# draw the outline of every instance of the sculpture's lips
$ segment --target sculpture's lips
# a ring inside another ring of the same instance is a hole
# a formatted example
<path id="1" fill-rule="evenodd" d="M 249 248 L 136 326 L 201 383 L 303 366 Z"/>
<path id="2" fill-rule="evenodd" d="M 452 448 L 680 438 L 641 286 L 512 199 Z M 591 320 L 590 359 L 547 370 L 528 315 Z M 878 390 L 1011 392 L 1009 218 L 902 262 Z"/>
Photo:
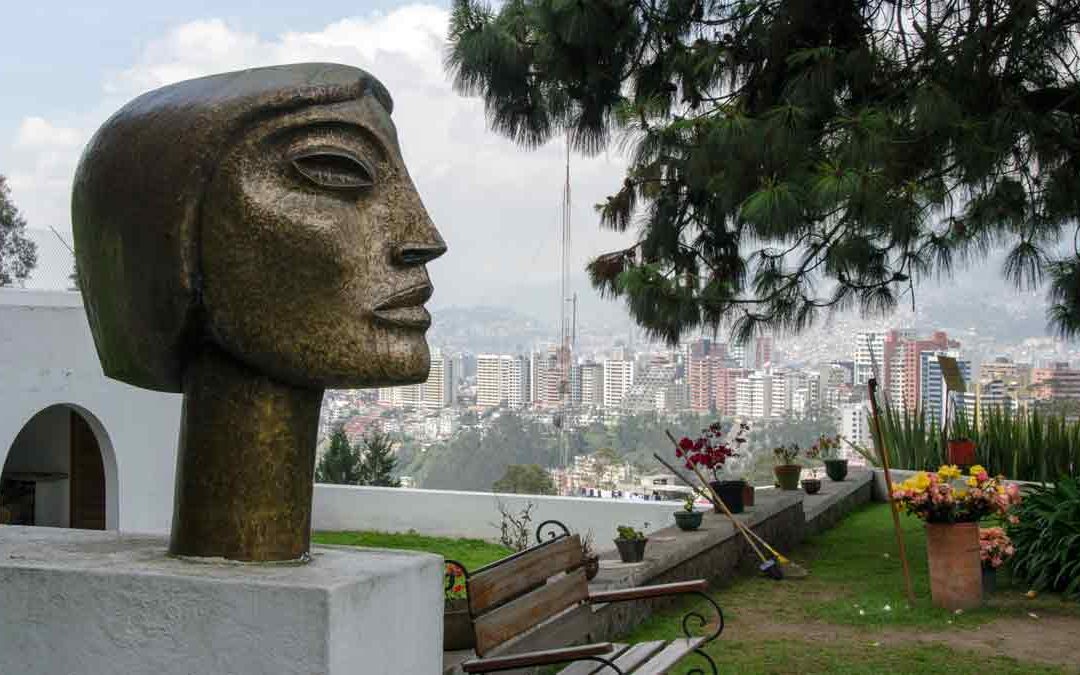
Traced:
<path id="1" fill-rule="evenodd" d="M 425 329 L 429 327 L 431 322 L 430 314 L 424 309 L 423 304 L 432 296 L 433 286 L 425 283 L 395 293 L 375 306 L 373 310 L 375 317 L 384 322 L 400 326 Z"/>

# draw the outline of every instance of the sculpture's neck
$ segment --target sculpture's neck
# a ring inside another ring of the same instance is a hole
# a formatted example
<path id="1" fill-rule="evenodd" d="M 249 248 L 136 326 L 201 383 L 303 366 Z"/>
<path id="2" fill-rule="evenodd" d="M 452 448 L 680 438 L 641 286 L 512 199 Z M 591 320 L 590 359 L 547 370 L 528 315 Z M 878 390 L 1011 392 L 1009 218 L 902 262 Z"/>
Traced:
<path id="1" fill-rule="evenodd" d="M 217 557 L 249 561 L 297 560 L 306 556 L 309 547 L 315 447 L 323 390 L 294 387 L 271 379 L 252 370 L 215 348 L 207 348 L 188 364 L 183 381 L 184 398 L 177 467 L 175 500 L 170 552 L 175 555 Z"/>

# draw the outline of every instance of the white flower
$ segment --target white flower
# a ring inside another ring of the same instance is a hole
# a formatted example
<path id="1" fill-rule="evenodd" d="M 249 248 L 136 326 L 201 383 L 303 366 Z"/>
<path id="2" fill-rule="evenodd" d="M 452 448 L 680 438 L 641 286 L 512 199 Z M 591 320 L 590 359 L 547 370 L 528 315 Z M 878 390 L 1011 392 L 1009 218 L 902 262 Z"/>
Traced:
<path id="1" fill-rule="evenodd" d="M 865 614 L 865 611 L 862 609 L 859 610 L 859 615 L 862 616 L 866 615 Z"/>
<path id="2" fill-rule="evenodd" d="M 887 604 L 883 607 L 884 611 L 889 612 L 892 610 L 891 605 Z"/>

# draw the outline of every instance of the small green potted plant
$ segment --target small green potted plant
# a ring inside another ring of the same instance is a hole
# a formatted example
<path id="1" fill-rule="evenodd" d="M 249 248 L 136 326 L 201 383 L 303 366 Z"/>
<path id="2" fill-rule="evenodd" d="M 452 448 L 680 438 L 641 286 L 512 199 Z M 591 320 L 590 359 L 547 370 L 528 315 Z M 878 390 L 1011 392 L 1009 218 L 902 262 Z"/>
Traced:
<path id="1" fill-rule="evenodd" d="M 674 516 L 677 525 L 681 530 L 690 531 L 698 529 L 702 522 L 703 514 L 694 509 L 694 494 L 691 493 L 686 496 L 682 510 L 674 512 Z"/>
<path id="2" fill-rule="evenodd" d="M 807 456 L 812 459 L 821 459 L 824 464 L 827 476 L 834 482 L 840 482 L 844 480 L 848 472 L 848 460 L 840 455 L 841 441 L 841 435 L 827 436 L 822 435 L 807 452 Z"/>
<path id="3" fill-rule="evenodd" d="M 619 552 L 622 562 L 627 563 L 638 563 L 643 560 L 645 548 L 648 540 L 644 533 L 629 526 L 621 525 L 617 527 L 617 537 L 614 541 Z"/>
<path id="4" fill-rule="evenodd" d="M 774 470 L 778 485 L 783 490 L 799 490 L 799 480 L 802 468 L 797 462 L 800 452 L 799 445 L 793 444 L 777 446 L 773 450 L 775 463 Z"/>

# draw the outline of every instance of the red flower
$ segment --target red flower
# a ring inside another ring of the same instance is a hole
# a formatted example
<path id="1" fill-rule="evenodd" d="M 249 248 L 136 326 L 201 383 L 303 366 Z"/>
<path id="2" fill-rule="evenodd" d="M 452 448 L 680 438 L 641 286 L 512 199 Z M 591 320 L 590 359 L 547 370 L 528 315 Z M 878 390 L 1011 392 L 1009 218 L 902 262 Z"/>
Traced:
<path id="1" fill-rule="evenodd" d="M 453 592 L 458 593 L 462 592 L 464 590 L 464 586 L 460 584 L 458 584 L 453 587 Z"/>
<path id="2" fill-rule="evenodd" d="M 683 450 L 688 451 L 694 449 L 694 441 L 687 437 L 683 437 L 679 442 L 679 447 Z"/>

